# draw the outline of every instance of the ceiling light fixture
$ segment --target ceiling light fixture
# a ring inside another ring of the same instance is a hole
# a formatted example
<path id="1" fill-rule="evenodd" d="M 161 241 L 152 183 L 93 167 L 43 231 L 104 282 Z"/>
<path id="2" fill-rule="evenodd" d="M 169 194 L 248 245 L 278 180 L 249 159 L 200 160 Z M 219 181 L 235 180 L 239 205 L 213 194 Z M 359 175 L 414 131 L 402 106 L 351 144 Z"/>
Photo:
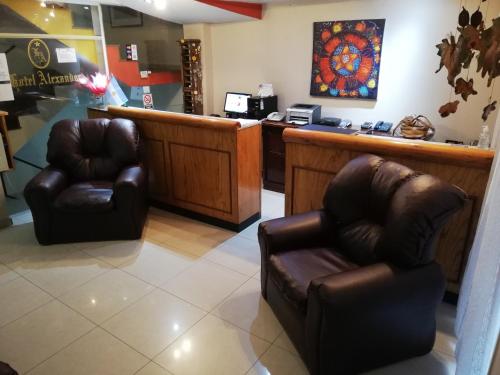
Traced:
<path id="1" fill-rule="evenodd" d="M 167 4 L 166 1 L 167 0 L 154 0 L 154 4 L 157 10 L 163 10 L 165 9 Z"/>
<path id="2" fill-rule="evenodd" d="M 47 6 L 45 2 L 46 1 L 41 1 L 40 5 L 43 9 L 44 8 Z"/>
<path id="3" fill-rule="evenodd" d="M 51 10 L 49 13 L 49 15 L 53 18 L 55 18 L 55 14 L 54 10 Z"/>

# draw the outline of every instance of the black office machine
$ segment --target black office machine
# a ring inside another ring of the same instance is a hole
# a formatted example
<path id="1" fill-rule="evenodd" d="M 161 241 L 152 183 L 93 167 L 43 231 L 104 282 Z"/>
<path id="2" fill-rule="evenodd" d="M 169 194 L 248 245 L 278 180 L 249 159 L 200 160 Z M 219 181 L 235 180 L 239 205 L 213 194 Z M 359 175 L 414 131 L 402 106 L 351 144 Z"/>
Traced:
<path id="1" fill-rule="evenodd" d="M 255 119 L 260 120 L 266 118 L 270 114 L 278 111 L 278 100 L 276 95 L 271 96 L 263 97 L 256 96 L 250 97 L 247 100 L 247 104 L 248 108 L 247 117 L 249 119 Z"/>

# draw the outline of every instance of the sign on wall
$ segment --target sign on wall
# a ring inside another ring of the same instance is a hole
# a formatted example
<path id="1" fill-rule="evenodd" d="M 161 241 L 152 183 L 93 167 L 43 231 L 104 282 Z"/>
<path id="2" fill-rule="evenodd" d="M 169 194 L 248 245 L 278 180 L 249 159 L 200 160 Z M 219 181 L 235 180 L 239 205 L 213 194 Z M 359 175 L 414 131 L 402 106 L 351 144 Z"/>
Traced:
<path id="1" fill-rule="evenodd" d="M 314 23 L 313 54 L 310 94 L 315 96 L 360 99 L 377 99 L 378 86 L 385 19 L 380 19 L 367 20 L 318 22 Z"/>
<path id="2" fill-rule="evenodd" d="M 10 101 L 14 100 L 12 88 L 10 81 L 10 77 L 8 67 L 6 56 L 4 53 L 0 53 L 0 101 Z"/>

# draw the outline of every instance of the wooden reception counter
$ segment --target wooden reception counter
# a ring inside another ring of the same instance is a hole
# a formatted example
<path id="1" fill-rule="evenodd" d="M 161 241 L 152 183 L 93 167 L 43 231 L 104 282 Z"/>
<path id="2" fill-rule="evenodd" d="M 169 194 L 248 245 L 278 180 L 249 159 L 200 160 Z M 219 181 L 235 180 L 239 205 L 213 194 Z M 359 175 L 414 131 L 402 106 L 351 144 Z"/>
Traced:
<path id="1" fill-rule="evenodd" d="M 110 106 L 106 110 L 88 109 L 89 118 L 126 118 L 136 122 L 144 143 L 145 164 L 148 168 L 150 196 L 153 204 L 237 231 L 242 229 L 260 218 L 261 202 L 261 126 L 255 122 L 249 126 L 237 120 L 189 115 L 169 112 Z"/>
<path id="2" fill-rule="evenodd" d="M 431 174 L 460 187 L 469 194 L 469 198 L 465 208 L 453 218 L 441 233 L 437 246 L 437 259 L 443 268 L 448 280 L 448 291 L 458 292 L 468 254 L 473 241 L 494 155 L 493 151 L 468 147 L 421 141 L 410 141 L 398 138 L 380 137 L 361 135 L 350 135 L 293 129 L 284 130 L 283 139 L 286 145 L 286 163 L 285 196 L 286 215 L 291 215 L 322 207 L 322 199 L 327 185 L 333 176 L 350 160 L 363 153 L 371 153 L 406 165 L 413 169 Z"/>

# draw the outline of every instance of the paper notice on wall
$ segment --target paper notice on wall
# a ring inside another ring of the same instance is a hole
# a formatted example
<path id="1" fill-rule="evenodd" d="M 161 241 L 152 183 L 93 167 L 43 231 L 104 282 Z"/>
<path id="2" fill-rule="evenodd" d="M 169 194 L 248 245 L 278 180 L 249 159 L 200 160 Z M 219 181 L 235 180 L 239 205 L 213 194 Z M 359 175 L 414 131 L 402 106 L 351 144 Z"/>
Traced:
<path id="1" fill-rule="evenodd" d="M 10 85 L 10 81 L 9 83 L 0 83 L 0 102 L 7 101 L 13 101 L 14 99 L 11 83 Z"/>
<path id="2" fill-rule="evenodd" d="M 77 57 L 75 48 L 56 48 L 56 52 L 57 58 L 58 63 L 76 63 L 77 61 Z"/>
<path id="3" fill-rule="evenodd" d="M 7 61 L 5 53 L 0 53 L 0 82 L 9 81 L 10 81 L 10 79 Z"/>
<path id="4" fill-rule="evenodd" d="M 10 81 L 10 77 L 9 72 L 8 65 L 5 53 L 0 53 L 0 101 L 10 101 L 14 100 L 12 88 Z"/>

